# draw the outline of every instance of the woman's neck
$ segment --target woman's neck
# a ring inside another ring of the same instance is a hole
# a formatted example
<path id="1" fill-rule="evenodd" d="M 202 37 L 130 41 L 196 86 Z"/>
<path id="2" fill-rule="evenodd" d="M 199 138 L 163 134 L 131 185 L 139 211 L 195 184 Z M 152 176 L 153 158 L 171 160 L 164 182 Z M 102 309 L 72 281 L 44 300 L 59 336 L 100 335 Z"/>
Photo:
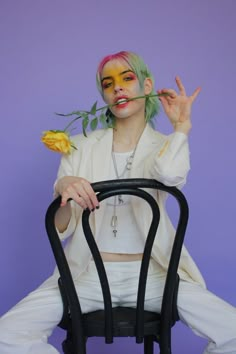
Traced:
<path id="1" fill-rule="evenodd" d="M 144 120 L 142 124 L 129 124 L 129 122 L 121 122 L 117 119 L 115 127 L 113 131 L 113 151 L 120 152 L 125 152 L 132 151 L 136 146 L 144 130 L 146 125 L 147 124 Z"/>

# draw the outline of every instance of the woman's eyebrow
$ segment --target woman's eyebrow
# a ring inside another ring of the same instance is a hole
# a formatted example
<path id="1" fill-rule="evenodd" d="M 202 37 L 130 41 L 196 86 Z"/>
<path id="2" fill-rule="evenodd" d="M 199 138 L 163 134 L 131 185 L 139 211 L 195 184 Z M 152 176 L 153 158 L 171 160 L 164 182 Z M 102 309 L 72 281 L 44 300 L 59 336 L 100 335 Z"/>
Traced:
<path id="1" fill-rule="evenodd" d="M 120 76 L 126 73 L 130 72 L 135 73 L 131 70 L 130 69 L 123 71 L 119 74 Z M 103 81 L 108 79 L 112 79 L 112 76 L 107 76 L 103 78 L 102 78 L 101 82 L 103 82 Z"/>

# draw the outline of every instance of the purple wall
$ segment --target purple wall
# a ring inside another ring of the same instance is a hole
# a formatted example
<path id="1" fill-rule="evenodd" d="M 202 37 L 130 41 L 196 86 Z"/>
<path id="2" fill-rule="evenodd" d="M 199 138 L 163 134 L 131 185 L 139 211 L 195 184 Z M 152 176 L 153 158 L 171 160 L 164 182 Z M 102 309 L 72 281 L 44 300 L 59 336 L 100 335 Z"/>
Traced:
<path id="1" fill-rule="evenodd" d="M 192 168 L 187 185 L 184 190 L 189 202 L 191 214 L 186 243 L 190 252 L 201 268 L 210 289 L 236 306 L 236 286 L 234 281 L 236 268 L 235 253 L 235 184 L 236 177 L 235 158 L 236 144 L 235 93 L 236 71 L 235 66 L 236 4 L 235 0 L 161 1 L 154 0 L 142 1 L 129 1 L 93 0 L 81 1 L 43 0 L 39 1 L 23 0 L 0 0 L 1 54 L 0 61 L 1 142 L 1 213 L 0 217 L 1 233 L 1 255 L 0 259 L 1 303 L 0 313 L 3 313 L 44 280 L 51 272 L 54 266 L 44 227 L 44 214 L 51 199 L 52 187 L 60 156 L 46 150 L 39 141 L 42 130 L 64 127 L 66 118 L 55 117 L 53 111 L 68 112 L 77 108 L 86 109 L 99 97 L 95 85 L 95 74 L 97 63 L 105 54 L 124 49 L 133 50 L 143 56 L 155 75 L 157 88 L 172 87 L 176 73 L 181 76 L 190 94 L 199 84 L 203 89 L 194 106 L 191 139 Z M 194 336 L 189 329 L 180 324 L 174 330 L 174 353 L 200 353 L 207 342 Z M 111 351 L 117 354 L 128 347 L 130 353 L 134 348 L 133 340 L 116 341 Z M 95 352 L 109 353 L 111 348 L 98 339 L 89 341 L 90 353 L 99 342 L 101 348 Z M 170 127 L 162 113 L 158 121 L 159 128 L 165 132 L 170 132 Z M 58 345 L 61 334 L 58 329 L 51 340 Z"/>

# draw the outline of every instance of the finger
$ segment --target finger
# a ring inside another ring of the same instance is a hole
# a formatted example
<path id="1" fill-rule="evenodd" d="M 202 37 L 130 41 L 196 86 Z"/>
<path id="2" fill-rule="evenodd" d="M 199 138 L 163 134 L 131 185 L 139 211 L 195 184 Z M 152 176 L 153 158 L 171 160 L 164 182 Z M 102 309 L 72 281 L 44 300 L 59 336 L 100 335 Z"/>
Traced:
<path id="1" fill-rule="evenodd" d="M 92 203 L 94 207 L 98 207 L 99 205 L 99 204 L 96 194 L 93 189 L 91 185 L 88 181 L 84 180 L 82 180 L 82 183 L 84 188 L 89 196 Z"/>
<path id="2" fill-rule="evenodd" d="M 167 89 L 160 89 L 156 91 L 158 95 L 160 95 L 166 92 L 164 91 Z M 161 95 L 161 97 L 162 97 L 162 96 Z"/>
<path id="3" fill-rule="evenodd" d="M 61 196 L 61 206 L 65 206 L 67 203 L 68 199 L 73 199 L 76 203 L 80 205 L 81 203 L 81 201 L 79 193 L 75 189 L 70 186 L 69 186 L 66 191 L 63 192 Z"/>
<path id="4" fill-rule="evenodd" d="M 87 204 L 87 207 L 91 210 L 99 206 L 99 204 L 97 198 L 97 197 L 89 182 L 85 180 L 82 180 L 80 185 L 78 189 L 79 193 L 84 200 Z"/>
<path id="5" fill-rule="evenodd" d="M 192 102 L 196 99 L 199 94 L 201 90 L 201 87 L 198 87 L 193 93 L 191 96 Z"/>
<path id="6" fill-rule="evenodd" d="M 94 208 L 89 196 L 85 190 L 84 191 L 83 187 L 80 187 L 79 190 L 79 197 L 78 204 L 82 206 L 83 208 L 87 208 L 91 210 L 95 209 Z"/>
<path id="7" fill-rule="evenodd" d="M 99 205 L 96 195 L 93 190 L 90 184 L 87 180 L 80 178 L 74 183 L 72 183 L 68 185 L 61 195 L 62 195 L 61 206 L 62 206 L 66 205 L 67 201 L 69 198 L 73 199 L 76 203 L 82 207 L 83 209 L 88 208 L 92 211 L 96 206 L 98 209 Z"/>
<path id="8" fill-rule="evenodd" d="M 162 90 L 157 90 L 158 98 L 161 102 L 164 98 L 165 99 L 167 93 L 167 89 L 160 89 Z"/>
<path id="9" fill-rule="evenodd" d="M 165 89 L 167 88 L 163 89 L 162 88 L 161 93 L 167 94 L 169 95 L 162 96 L 162 98 L 164 97 L 168 99 L 169 98 L 176 98 L 178 96 L 177 92 L 173 89 Z"/>
<path id="10" fill-rule="evenodd" d="M 67 203 L 67 199 L 63 198 L 62 197 L 60 206 L 62 207 L 66 205 Z"/>
<path id="11" fill-rule="evenodd" d="M 88 203 L 84 200 L 82 196 L 81 196 L 76 193 L 74 194 L 69 197 L 66 195 L 68 194 L 64 195 L 63 194 L 61 205 L 62 207 L 66 205 L 69 198 L 73 199 L 82 209 L 87 209 L 88 207 Z M 93 208 L 90 208 L 90 210 L 93 210 Z"/>
<path id="12" fill-rule="evenodd" d="M 73 199 L 74 201 L 76 198 L 76 194 L 75 196 L 71 196 L 69 193 L 65 192 L 63 192 L 61 196 L 61 202 L 60 206 L 65 206 L 67 203 L 69 199 Z"/>
<path id="13" fill-rule="evenodd" d="M 88 206 L 87 202 L 82 198 L 84 197 L 79 196 L 78 199 L 77 205 L 78 203 L 80 205 L 82 209 L 87 209 L 88 207 L 90 209 L 91 212 L 92 208 L 90 208 Z"/>
<path id="14" fill-rule="evenodd" d="M 162 96 L 161 97 L 162 92 L 163 91 L 159 89 L 159 90 L 156 91 L 158 95 L 158 99 L 162 102 L 164 101 L 162 100 L 166 97 Z"/>
<path id="15" fill-rule="evenodd" d="M 185 88 L 179 76 L 176 76 L 175 80 L 180 93 L 180 95 L 186 96 L 186 93 Z"/>
<path id="16" fill-rule="evenodd" d="M 161 96 L 163 97 L 159 97 L 159 99 L 165 111 L 166 110 L 167 110 L 170 104 L 169 103 L 167 99 L 165 98 L 167 97 Z"/>

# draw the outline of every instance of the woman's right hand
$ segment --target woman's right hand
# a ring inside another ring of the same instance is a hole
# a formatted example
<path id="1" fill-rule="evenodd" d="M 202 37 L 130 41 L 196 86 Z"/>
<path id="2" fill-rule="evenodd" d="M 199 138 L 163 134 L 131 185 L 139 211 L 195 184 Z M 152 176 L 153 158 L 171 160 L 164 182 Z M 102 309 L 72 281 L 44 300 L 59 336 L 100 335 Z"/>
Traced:
<path id="1" fill-rule="evenodd" d="M 65 176 L 58 180 L 55 187 L 56 192 L 60 194 L 62 199 L 61 200 L 61 206 L 65 206 L 67 204 L 67 200 L 71 198 L 79 205 L 84 209 L 89 208 L 91 211 L 100 206 L 95 193 L 91 186 L 90 182 L 83 178 L 79 177 L 69 176 Z"/>

